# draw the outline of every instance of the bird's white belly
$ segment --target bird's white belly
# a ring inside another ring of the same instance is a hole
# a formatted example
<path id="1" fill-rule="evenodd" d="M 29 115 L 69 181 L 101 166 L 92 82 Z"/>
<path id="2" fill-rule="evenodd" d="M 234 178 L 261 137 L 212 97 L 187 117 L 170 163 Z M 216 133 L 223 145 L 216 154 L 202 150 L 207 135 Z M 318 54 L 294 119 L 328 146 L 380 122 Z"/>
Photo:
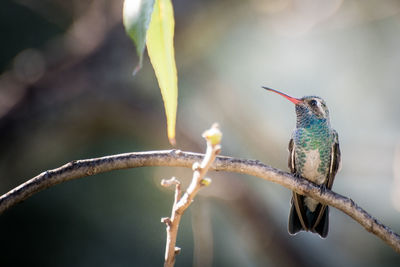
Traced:
<path id="1" fill-rule="evenodd" d="M 318 170 L 320 163 L 321 163 L 320 156 L 318 149 L 315 150 L 307 151 L 306 156 L 305 163 L 302 169 L 301 173 L 303 177 L 319 185 L 324 183 L 326 179 L 326 176 L 319 173 Z"/>
<path id="2" fill-rule="evenodd" d="M 320 154 L 317 148 L 316 150 L 312 150 L 307 152 L 306 155 L 305 164 L 303 165 L 302 172 L 302 176 L 308 180 L 320 185 L 326 182 L 326 175 L 320 174 L 318 171 L 319 166 L 321 162 L 320 155 Z M 311 212 L 314 212 L 319 202 L 309 197 L 305 197 L 304 201 L 306 206 L 310 209 Z"/>

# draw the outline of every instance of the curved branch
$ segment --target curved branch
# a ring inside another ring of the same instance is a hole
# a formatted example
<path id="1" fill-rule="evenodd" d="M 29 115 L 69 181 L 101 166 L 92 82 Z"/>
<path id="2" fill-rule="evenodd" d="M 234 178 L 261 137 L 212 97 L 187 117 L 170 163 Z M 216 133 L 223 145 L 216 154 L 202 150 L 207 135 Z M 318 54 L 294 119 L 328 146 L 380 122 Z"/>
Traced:
<path id="1" fill-rule="evenodd" d="M 46 171 L 40 174 L 8 192 L 0 197 L 0 214 L 9 208 L 40 191 L 57 184 L 74 179 L 114 170 L 150 166 L 161 166 L 184 167 L 191 168 L 194 162 L 200 161 L 204 158 L 204 154 L 185 152 L 178 150 L 166 150 L 162 151 L 153 151 L 121 154 L 91 159 L 73 161 L 56 169 Z M 309 196 L 318 201 L 336 208 L 347 214 L 360 224 L 368 231 L 379 237 L 397 252 L 400 253 L 400 236 L 392 231 L 389 227 L 385 226 L 359 206 L 351 199 L 329 190 L 322 192 L 318 186 L 304 179 L 297 178 L 290 174 L 264 164 L 257 160 L 240 159 L 222 156 L 218 156 L 210 168 L 211 170 L 233 172 L 255 176 L 281 185 L 291 190 L 301 194 Z"/>

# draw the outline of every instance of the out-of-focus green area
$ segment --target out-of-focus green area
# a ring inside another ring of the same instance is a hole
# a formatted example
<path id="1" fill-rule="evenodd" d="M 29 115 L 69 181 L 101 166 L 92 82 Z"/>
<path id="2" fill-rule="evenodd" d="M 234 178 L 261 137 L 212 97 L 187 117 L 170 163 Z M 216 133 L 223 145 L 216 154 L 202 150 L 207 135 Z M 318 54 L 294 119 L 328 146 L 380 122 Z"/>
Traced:
<path id="1" fill-rule="evenodd" d="M 175 46 L 180 88 L 177 127 L 178 149 L 202 152 L 206 148 L 200 134 L 214 122 L 219 122 L 223 132 L 222 155 L 256 159 L 287 171 L 287 144 L 295 123 L 294 109 L 291 103 L 262 89 L 262 85 L 278 89 L 296 97 L 318 95 L 325 99 L 330 109 L 332 126 L 339 132 L 344 165 L 335 180 L 334 191 L 350 197 L 382 222 L 400 233 L 400 74 L 400 1 L 342 1 L 248 0 L 193 1 L 173 0 L 176 20 Z M 0 1 L 0 195 L 43 171 L 57 167 L 69 161 L 126 152 L 170 148 L 165 132 L 166 125 L 162 101 L 154 74 L 146 58 L 142 70 L 132 79 L 132 68 L 138 60 L 131 42 L 125 33 L 121 21 L 122 1 L 94 1 L 29 0 L 29 1 Z M 187 184 L 191 176 L 190 169 L 154 167 L 112 172 L 60 184 L 35 195 L 0 216 L 0 266 L 159 266 L 163 264 L 166 227 L 159 222 L 161 217 L 169 216 L 173 198 L 173 190 L 161 188 L 160 180 L 174 175 Z M 227 173 L 208 173 L 214 182 L 201 192 L 181 222 L 177 245 L 182 248 L 176 266 L 321 266 L 400 266 L 400 255 L 341 212 L 331 208 L 329 236 L 324 240 L 308 232 L 289 237 L 286 230 L 291 192 L 285 188 L 256 178 Z"/>

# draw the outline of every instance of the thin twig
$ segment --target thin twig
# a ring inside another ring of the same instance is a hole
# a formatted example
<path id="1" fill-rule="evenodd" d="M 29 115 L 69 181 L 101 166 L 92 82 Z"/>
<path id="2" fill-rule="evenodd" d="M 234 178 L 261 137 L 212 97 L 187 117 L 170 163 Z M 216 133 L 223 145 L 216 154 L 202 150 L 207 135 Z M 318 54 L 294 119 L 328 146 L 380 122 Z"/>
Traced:
<path id="1" fill-rule="evenodd" d="M 166 230 L 167 234 L 164 267 L 172 267 L 175 263 L 176 255 L 180 252 L 180 248 L 176 247 L 176 242 L 180 220 L 185 210 L 189 207 L 197 193 L 201 188 L 210 183 L 209 178 L 204 184 L 203 180 L 211 165 L 214 161 L 221 149 L 219 144 L 222 136 L 217 124 L 215 124 L 202 135 L 207 140 L 207 147 L 205 156 L 201 163 L 195 162 L 192 167 L 194 172 L 191 183 L 182 198 L 180 196 L 180 182 L 173 177 L 169 180 L 162 180 L 162 185 L 175 183 L 176 185 L 175 198 L 170 218 L 163 218 L 162 221 L 166 223 Z"/>
<path id="2" fill-rule="evenodd" d="M 181 167 L 191 168 L 194 163 L 203 160 L 204 154 L 189 152 L 185 152 L 178 150 L 165 150 L 163 151 L 158 151 L 136 152 L 109 156 L 98 158 L 74 161 L 67 164 L 56 169 L 46 171 L 40 174 L 8 192 L 0 197 L 0 214 L 14 205 L 47 188 L 66 181 L 114 170 L 151 166 L 158 166 Z M 264 164 L 257 160 L 240 159 L 236 158 L 221 156 L 217 156 L 210 168 L 211 170 L 233 172 L 255 176 L 279 184 L 291 190 L 311 197 L 322 203 L 335 207 L 351 217 L 360 224 L 368 231 L 379 237 L 397 252 L 400 253 L 400 236 L 392 231 L 389 227 L 385 226 L 359 206 L 351 199 L 327 189 L 323 193 L 318 186 L 304 179 L 298 179 L 291 174 L 269 166 Z"/>
<path id="3" fill-rule="evenodd" d="M 174 177 L 170 178 L 172 179 L 166 180 L 162 180 L 161 183 L 162 186 L 169 186 L 175 184 L 175 193 L 173 206 L 171 214 L 171 217 L 165 217 L 161 219 L 161 222 L 166 224 L 166 230 L 167 234 L 166 243 L 165 266 L 173 266 L 175 259 L 175 255 L 180 252 L 180 248 L 175 246 L 176 242 L 177 233 L 179 225 L 180 220 L 180 216 L 175 216 L 175 208 L 177 204 L 181 198 L 181 185 L 179 181 Z M 172 257 L 173 261 L 171 261 L 171 265 L 167 265 L 167 257 Z"/>

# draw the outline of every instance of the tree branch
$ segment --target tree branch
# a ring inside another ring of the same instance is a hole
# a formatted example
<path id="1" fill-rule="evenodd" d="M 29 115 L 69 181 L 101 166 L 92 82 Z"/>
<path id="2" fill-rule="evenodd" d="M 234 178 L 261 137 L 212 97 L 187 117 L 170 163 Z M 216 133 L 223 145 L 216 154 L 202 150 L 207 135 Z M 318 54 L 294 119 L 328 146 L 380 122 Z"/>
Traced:
<path id="1" fill-rule="evenodd" d="M 168 186 L 174 184 L 176 185 L 174 202 L 170 218 L 162 218 L 162 222 L 166 223 L 167 238 L 166 243 L 165 260 L 164 267 L 173 267 L 175 263 L 176 255 L 180 252 L 180 248 L 176 247 L 176 242 L 180 220 L 183 214 L 193 201 L 194 198 L 201 188 L 210 184 L 211 180 L 208 178 L 204 178 L 214 160 L 221 149 L 220 142 L 222 134 L 218 128 L 218 124 L 214 124 L 210 129 L 203 133 L 203 137 L 207 140 L 207 148 L 205 156 L 201 163 L 196 162 L 192 165 L 193 173 L 192 180 L 185 193 L 182 198 L 181 195 L 180 182 L 174 177 L 168 180 L 162 180 L 161 183 L 164 186 Z"/>
<path id="2" fill-rule="evenodd" d="M 194 163 L 203 159 L 204 154 L 185 152 L 178 150 L 165 150 L 163 151 L 153 151 L 128 153 L 91 159 L 73 161 L 56 169 L 46 171 L 40 174 L 8 192 L 0 197 L 0 214 L 9 208 L 38 192 L 54 185 L 74 179 L 114 170 L 150 166 L 159 166 L 182 167 L 191 168 Z M 210 170 L 233 172 L 255 176 L 281 185 L 291 190 L 304 195 L 309 196 L 322 203 L 335 207 L 351 217 L 360 224 L 368 231 L 379 237 L 397 252 L 400 253 L 400 236 L 392 231 L 389 227 L 385 226 L 359 206 L 351 199 L 329 190 L 322 192 L 318 186 L 304 179 L 300 179 L 295 177 L 291 174 L 274 168 L 264 164 L 257 160 L 240 159 L 222 156 L 217 156 L 213 164 L 211 165 Z"/>

